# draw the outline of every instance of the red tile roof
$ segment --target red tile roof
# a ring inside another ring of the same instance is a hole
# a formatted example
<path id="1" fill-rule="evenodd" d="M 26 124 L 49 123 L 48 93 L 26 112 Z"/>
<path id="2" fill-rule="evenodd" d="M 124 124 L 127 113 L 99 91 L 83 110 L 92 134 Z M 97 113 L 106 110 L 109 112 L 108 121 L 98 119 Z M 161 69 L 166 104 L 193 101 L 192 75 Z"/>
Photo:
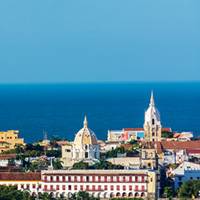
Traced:
<path id="1" fill-rule="evenodd" d="M 120 145 L 123 146 L 125 150 L 131 150 L 131 147 L 134 145 Z"/>
<path id="2" fill-rule="evenodd" d="M 198 141 L 167 141 L 153 142 L 156 143 L 157 147 L 157 153 L 162 153 L 163 149 L 200 149 L 200 140 Z"/>
<path id="3" fill-rule="evenodd" d="M 3 180 L 20 180 L 35 181 L 41 181 L 41 173 L 20 173 L 14 172 L 16 173 L 10 172 L 11 173 L 7 172 L 9 173 L 3 172 L 5 173 L 0 173 L 0 181 Z"/>
<path id="4" fill-rule="evenodd" d="M 200 154 L 200 149 L 188 149 L 187 148 L 186 153 L 191 153 L 196 154 L 194 153 Z"/>
<path id="5" fill-rule="evenodd" d="M 0 172 L 18 172 L 19 171 L 21 167 L 19 166 L 0 166 Z"/>
<path id="6" fill-rule="evenodd" d="M 122 130 L 127 131 L 144 131 L 144 128 L 125 128 Z M 162 128 L 162 131 L 167 131 L 172 132 L 172 129 L 170 128 Z"/>
<path id="7" fill-rule="evenodd" d="M 124 131 L 144 131 L 144 128 L 124 128 Z"/>
<path id="8" fill-rule="evenodd" d="M 2 159 L 6 160 L 11 159 L 15 159 L 15 158 L 17 154 L 4 154 L 0 155 L 0 160 L 4 160 Z"/>

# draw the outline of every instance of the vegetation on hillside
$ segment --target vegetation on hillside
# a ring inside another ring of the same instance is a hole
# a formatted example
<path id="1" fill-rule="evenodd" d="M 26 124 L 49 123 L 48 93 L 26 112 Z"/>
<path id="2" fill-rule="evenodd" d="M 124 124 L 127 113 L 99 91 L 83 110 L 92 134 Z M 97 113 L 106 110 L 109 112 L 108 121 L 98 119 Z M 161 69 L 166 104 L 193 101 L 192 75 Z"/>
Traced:
<path id="1" fill-rule="evenodd" d="M 82 161 L 74 164 L 73 167 L 73 169 L 124 169 L 124 167 L 120 165 L 115 165 L 110 162 L 106 161 L 104 157 L 103 159 L 99 159 L 99 162 L 94 164 L 95 165 L 89 166 L 89 164 L 87 163 Z"/>
<path id="2" fill-rule="evenodd" d="M 105 152 L 101 152 L 100 156 L 103 157 L 108 158 L 117 157 L 118 152 L 119 153 L 123 154 L 125 153 L 128 155 L 126 156 L 131 156 L 138 155 L 139 153 L 138 149 L 138 145 L 134 143 L 130 150 L 126 150 L 123 146 L 115 148 L 115 149 Z"/>
<path id="3" fill-rule="evenodd" d="M 173 133 L 165 130 L 164 129 L 161 133 L 161 137 L 166 138 L 173 138 Z"/>

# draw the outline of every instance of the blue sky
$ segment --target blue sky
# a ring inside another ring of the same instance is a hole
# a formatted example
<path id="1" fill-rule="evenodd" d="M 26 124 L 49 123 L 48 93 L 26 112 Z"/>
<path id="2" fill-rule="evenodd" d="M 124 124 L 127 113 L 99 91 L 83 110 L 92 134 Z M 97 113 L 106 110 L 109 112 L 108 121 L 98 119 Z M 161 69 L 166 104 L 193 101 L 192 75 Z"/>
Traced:
<path id="1" fill-rule="evenodd" d="M 200 0 L 169 0 L 165 1 L 161 0 L 99 0 L 62 0 L 58 1 L 52 0 L 36 0 L 32 1 L 20 0 L 11 0 L 7 1 L 0 1 L 0 72 L 1 76 L 0 83 L 29 83 L 52 82 L 96 82 L 119 81 L 200 81 Z"/>

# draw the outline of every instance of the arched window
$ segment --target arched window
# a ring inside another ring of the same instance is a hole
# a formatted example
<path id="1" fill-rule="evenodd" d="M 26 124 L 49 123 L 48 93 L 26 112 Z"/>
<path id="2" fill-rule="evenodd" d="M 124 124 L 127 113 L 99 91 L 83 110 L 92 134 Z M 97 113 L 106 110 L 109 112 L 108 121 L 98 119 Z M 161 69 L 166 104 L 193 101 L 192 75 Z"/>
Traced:
<path id="1" fill-rule="evenodd" d="M 153 118 L 152 120 L 152 125 L 156 124 L 155 123 L 155 120 Z"/>

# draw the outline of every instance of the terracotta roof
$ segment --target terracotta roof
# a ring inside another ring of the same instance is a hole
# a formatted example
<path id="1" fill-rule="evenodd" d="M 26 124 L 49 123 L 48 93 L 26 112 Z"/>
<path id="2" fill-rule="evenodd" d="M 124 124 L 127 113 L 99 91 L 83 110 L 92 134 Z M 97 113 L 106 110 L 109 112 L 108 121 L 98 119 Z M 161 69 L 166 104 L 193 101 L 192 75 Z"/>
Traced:
<path id="1" fill-rule="evenodd" d="M 16 172 L 20 170 L 20 166 L 0 166 L 0 172 Z"/>
<path id="2" fill-rule="evenodd" d="M 0 141 L 0 143 L 6 143 L 8 142 L 3 141 Z"/>
<path id="3" fill-rule="evenodd" d="M 3 172 L 5 173 L 0 173 L 0 180 L 20 180 L 35 181 L 41 181 L 41 173 L 20 173 L 14 172 L 16 173 L 10 172 L 11 173 L 7 172 L 9 173 Z"/>
<path id="4" fill-rule="evenodd" d="M 134 145 L 120 145 L 123 146 L 125 150 L 131 150 L 131 147 Z"/>
<path id="5" fill-rule="evenodd" d="M 125 128 L 122 130 L 127 131 L 144 131 L 144 128 Z M 162 128 L 162 131 L 167 131 L 172 132 L 172 129 L 170 128 Z"/>
<path id="6" fill-rule="evenodd" d="M 124 131 L 144 131 L 144 128 L 124 128 Z"/>
<path id="7" fill-rule="evenodd" d="M 17 154 L 3 154 L 1 155 L 0 156 L 0 160 L 4 160 L 2 159 L 6 160 L 11 159 L 13 158 L 14 160 Z"/>
<path id="8" fill-rule="evenodd" d="M 165 149 L 200 149 L 200 140 L 198 141 L 167 141 L 153 142 L 156 143 L 157 147 L 157 153 L 162 153 L 162 150 Z"/>
<path id="9" fill-rule="evenodd" d="M 68 144 L 70 143 L 67 141 L 57 141 L 57 144 L 60 146 L 62 146 Z"/>
<path id="10" fill-rule="evenodd" d="M 198 153 L 199 154 L 200 153 L 200 149 L 188 149 L 187 148 L 186 153 Z"/>

